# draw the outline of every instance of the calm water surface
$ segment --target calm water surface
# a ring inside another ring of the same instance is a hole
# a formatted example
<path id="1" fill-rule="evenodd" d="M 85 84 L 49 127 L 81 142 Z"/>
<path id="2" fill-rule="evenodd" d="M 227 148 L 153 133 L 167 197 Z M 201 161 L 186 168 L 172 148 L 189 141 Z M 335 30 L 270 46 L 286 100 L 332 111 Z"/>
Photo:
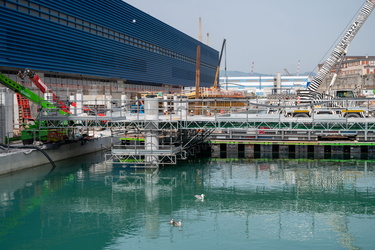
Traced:
<path id="1" fill-rule="evenodd" d="M 375 162 L 361 161 L 252 160 L 204 159 L 161 168 L 157 171 L 147 170 L 124 169 L 119 166 L 105 165 L 101 154 L 95 154 L 58 163 L 56 170 L 47 165 L 34 169 L 0 177 L 0 249 L 190 249 L 375 249 L 374 231 L 375 227 Z M 182 227 L 171 226 L 168 221 L 182 219 Z M 205 201 L 196 201 L 194 194 L 206 194 Z"/>

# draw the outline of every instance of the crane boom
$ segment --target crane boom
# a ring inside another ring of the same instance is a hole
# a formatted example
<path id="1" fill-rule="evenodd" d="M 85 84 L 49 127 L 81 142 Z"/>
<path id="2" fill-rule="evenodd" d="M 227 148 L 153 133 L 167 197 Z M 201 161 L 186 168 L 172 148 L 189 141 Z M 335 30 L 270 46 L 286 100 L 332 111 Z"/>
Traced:
<path id="1" fill-rule="evenodd" d="M 66 114 L 68 113 L 60 109 L 54 105 L 48 102 L 44 99 L 25 87 L 12 80 L 0 72 L 0 83 L 17 93 L 30 100 L 43 108 L 50 109 L 59 109 L 60 114 Z"/>
<path id="2" fill-rule="evenodd" d="M 53 102 L 58 104 L 59 108 L 65 112 L 71 114 L 70 110 L 69 112 L 69 107 L 65 105 L 53 91 L 47 87 L 47 86 L 39 77 L 33 70 L 29 69 L 25 69 L 24 73 L 20 72 L 17 75 L 23 79 L 26 74 L 30 79 L 39 89 L 43 94 L 48 93 L 50 93 L 52 96 Z"/>
<path id="3" fill-rule="evenodd" d="M 217 89 L 219 88 L 218 83 L 218 78 L 220 70 L 220 66 L 222 58 L 224 47 L 225 49 L 226 39 L 224 39 L 223 42 L 220 54 L 217 68 L 215 76 L 213 89 Z"/>
<path id="4" fill-rule="evenodd" d="M 52 90 L 48 88 L 48 87 L 33 70 L 27 68 L 23 73 L 20 71 L 18 72 L 18 76 L 23 79 L 26 76 L 28 76 L 30 80 L 34 83 L 43 94 L 48 93 L 52 95 L 53 102 L 57 104 L 60 109 L 66 113 L 72 114 L 71 113 L 71 111 L 70 111 L 68 106 L 62 101 L 60 99 Z M 85 111 L 94 111 L 84 106 L 83 109 Z M 71 105 L 75 107 L 77 107 L 77 106 L 76 102 L 72 102 Z M 99 113 L 96 114 L 99 116 L 105 116 L 105 114 Z"/>
<path id="5" fill-rule="evenodd" d="M 319 87 L 324 79 L 330 72 L 331 70 L 346 51 L 348 46 L 374 9 L 375 7 L 375 0 L 366 0 L 357 16 L 335 48 L 325 62 L 317 74 L 313 79 L 310 84 L 305 91 L 300 91 L 300 97 L 306 99 L 306 97 L 311 98 L 315 101 L 322 98 L 322 95 L 316 92 Z"/>

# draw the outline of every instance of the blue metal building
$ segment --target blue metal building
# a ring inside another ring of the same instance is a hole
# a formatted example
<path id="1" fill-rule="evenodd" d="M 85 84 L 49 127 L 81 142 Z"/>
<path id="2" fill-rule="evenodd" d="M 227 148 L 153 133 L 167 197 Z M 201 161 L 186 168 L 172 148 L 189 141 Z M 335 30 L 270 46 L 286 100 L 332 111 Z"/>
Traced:
<path id="1" fill-rule="evenodd" d="M 201 86 L 212 86 L 218 61 L 219 52 L 121 0 L 92 0 L 88 1 L 78 0 L 0 0 L 0 71 L 5 68 L 18 69 L 30 68 L 37 70 L 103 77 L 119 78 L 125 80 L 129 83 L 160 84 L 191 86 L 195 85 L 196 57 L 196 46 L 201 45 Z"/>

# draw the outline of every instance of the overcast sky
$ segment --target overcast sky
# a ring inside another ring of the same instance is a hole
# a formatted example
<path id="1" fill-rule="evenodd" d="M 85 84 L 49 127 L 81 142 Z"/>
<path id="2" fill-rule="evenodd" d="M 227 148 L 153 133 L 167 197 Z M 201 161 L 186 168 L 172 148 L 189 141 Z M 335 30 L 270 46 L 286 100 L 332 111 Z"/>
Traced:
<path id="1" fill-rule="evenodd" d="M 206 42 L 206 34 L 209 33 L 209 45 L 220 52 L 223 40 L 227 40 L 226 55 L 222 60 L 221 69 L 225 68 L 229 71 L 237 71 L 250 72 L 254 61 L 254 72 L 265 74 L 285 73 L 284 68 L 293 74 L 297 72 L 299 60 L 300 62 L 299 72 L 302 73 L 316 69 L 317 64 L 324 61 L 328 56 L 332 45 L 336 46 L 337 40 L 341 35 L 364 2 L 364 0 L 216 0 L 126 0 L 124 1 L 194 38 L 198 39 L 199 31 L 199 17 L 202 17 L 202 27 L 203 41 Z M 348 55 L 375 56 L 375 10 L 349 46 Z"/>

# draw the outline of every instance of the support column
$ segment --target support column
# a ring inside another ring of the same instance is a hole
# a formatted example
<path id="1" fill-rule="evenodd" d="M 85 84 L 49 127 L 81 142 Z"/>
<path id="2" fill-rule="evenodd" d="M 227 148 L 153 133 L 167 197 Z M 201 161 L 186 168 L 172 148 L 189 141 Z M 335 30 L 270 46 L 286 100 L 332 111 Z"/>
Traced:
<path id="1" fill-rule="evenodd" d="M 72 113 L 75 115 L 82 114 L 83 112 L 83 96 L 81 92 L 79 92 L 75 94 L 70 96 L 70 101 L 73 103 L 75 103 L 75 105 L 71 105 L 70 109 L 74 111 Z"/>
<path id="2" fill-rule="evenodd" d="M 245 144 L 245 158 L 254 158 L 254 145 L 250 144 Z"/>
<path id="3" fill-rule="evenodd" d="M 279 158 L 286 159 L 290 158 L 289 157 L 289 146 L 287 145 L 279 145 Z"/>
<path id="4" fill-rule="evenodd" d="M 211 147 L 211 157 L 214 158 L 220 158 L 221 151 L 220 144 L 212 144 Z"/>
<path id="5" fill-rule="evenodd" d="M 265 145 L 260 145 L 260 154 L 261 158 L 267 158 L 272 159 L 272 155 L 273 149 L 272 144 L 263 144 Z"/>
<path id="6" fill-rule="evenodd" d="M 351 146 L 350 149 L 350 158 L 353 159 L 361 159 L 361 146 Z"/>
<path id="7" fill-rule="evenodd" d="M 295 153 L 296 159 L 302 158 L 307 159 L 308 157 L 308 149 L 307 145 L 296 145 L 295 148 Z"/>
<path id="8" fill-rule="evenodd" d="M 238 144 L 227 144 L 227 158 L 238 158 Z"/>
<path id="9" fill-rule="evenodd" d="M 180 118 L 182 120 L 187 120 L 187 113 L 188 105 L 187 98 L 185 97 L 181 97 L 178 101 L 176 98 L 175 103 L 176 105 L 177 103 L 176 113 Z"/>
<path id="10" fill-rule="evenodd" d="M 145 160 L 146 164 L 150 164 L 153 167 L 158 167 L 159 158 L 158 155 L 153 155 L 158 153 L 159 147 L 159 133 L 157 125 L 159 118 L 159 109 L 158 111 L 159 102 L 157 98 L 145 98 L 144 104 L 145 116 L 145 150 L 151 154 L 145 156 Z"/>
<path id="11" fill-rule="evenodd" d="M 344 157 L 344 147 L 339 145 L 335 145 L 331 147 L 331 158 L 334 159 L 343 159 Z"/>
<path id="12" fill-rule="evenodd" d="M 163 110 L 164 114 L 165 114 L 170 111 L 168 105 L 168 97 L 169 96 L 165 95 L 163 97 L 164 102 L 163 100 Z"/>
<path id="13" fill-rule="evenodd" d="M 13 137 L 13 123 L 14 121 L 13 114 L 19 113 L 17 112 L 13 112 L 13 107 L 17 106 L 13 104 L 18 103 L 15 99 L 15 94 L 13 93 L 8 89 L 1 89 L 0 92 L 0 142 L 4 142 L 5 136 L 9 137 Z M 18 120 L 16 124 L 19 124 Z"/>
<path id="14" fill-rule="evenodd" d="M 375 146 L 368 146 L 368 157 L 367 155 L 368 159 L 375 159 Z"/>
<path id="15" fill-rule="evenodd" d="M 177 95 L 174 95 L 173 98 L 173 108 L 175 113 L 177 114 L 178 108 L 179 105 L 177 101 L 178 101 L 178 99 Z"/>
<path id="16" fill-rule="evenodd" d="M 314 159 L 324 159 L 325 155 L 325 147 L 321 145 L 317 145 L 315 146 L 314 147 Z"/>

